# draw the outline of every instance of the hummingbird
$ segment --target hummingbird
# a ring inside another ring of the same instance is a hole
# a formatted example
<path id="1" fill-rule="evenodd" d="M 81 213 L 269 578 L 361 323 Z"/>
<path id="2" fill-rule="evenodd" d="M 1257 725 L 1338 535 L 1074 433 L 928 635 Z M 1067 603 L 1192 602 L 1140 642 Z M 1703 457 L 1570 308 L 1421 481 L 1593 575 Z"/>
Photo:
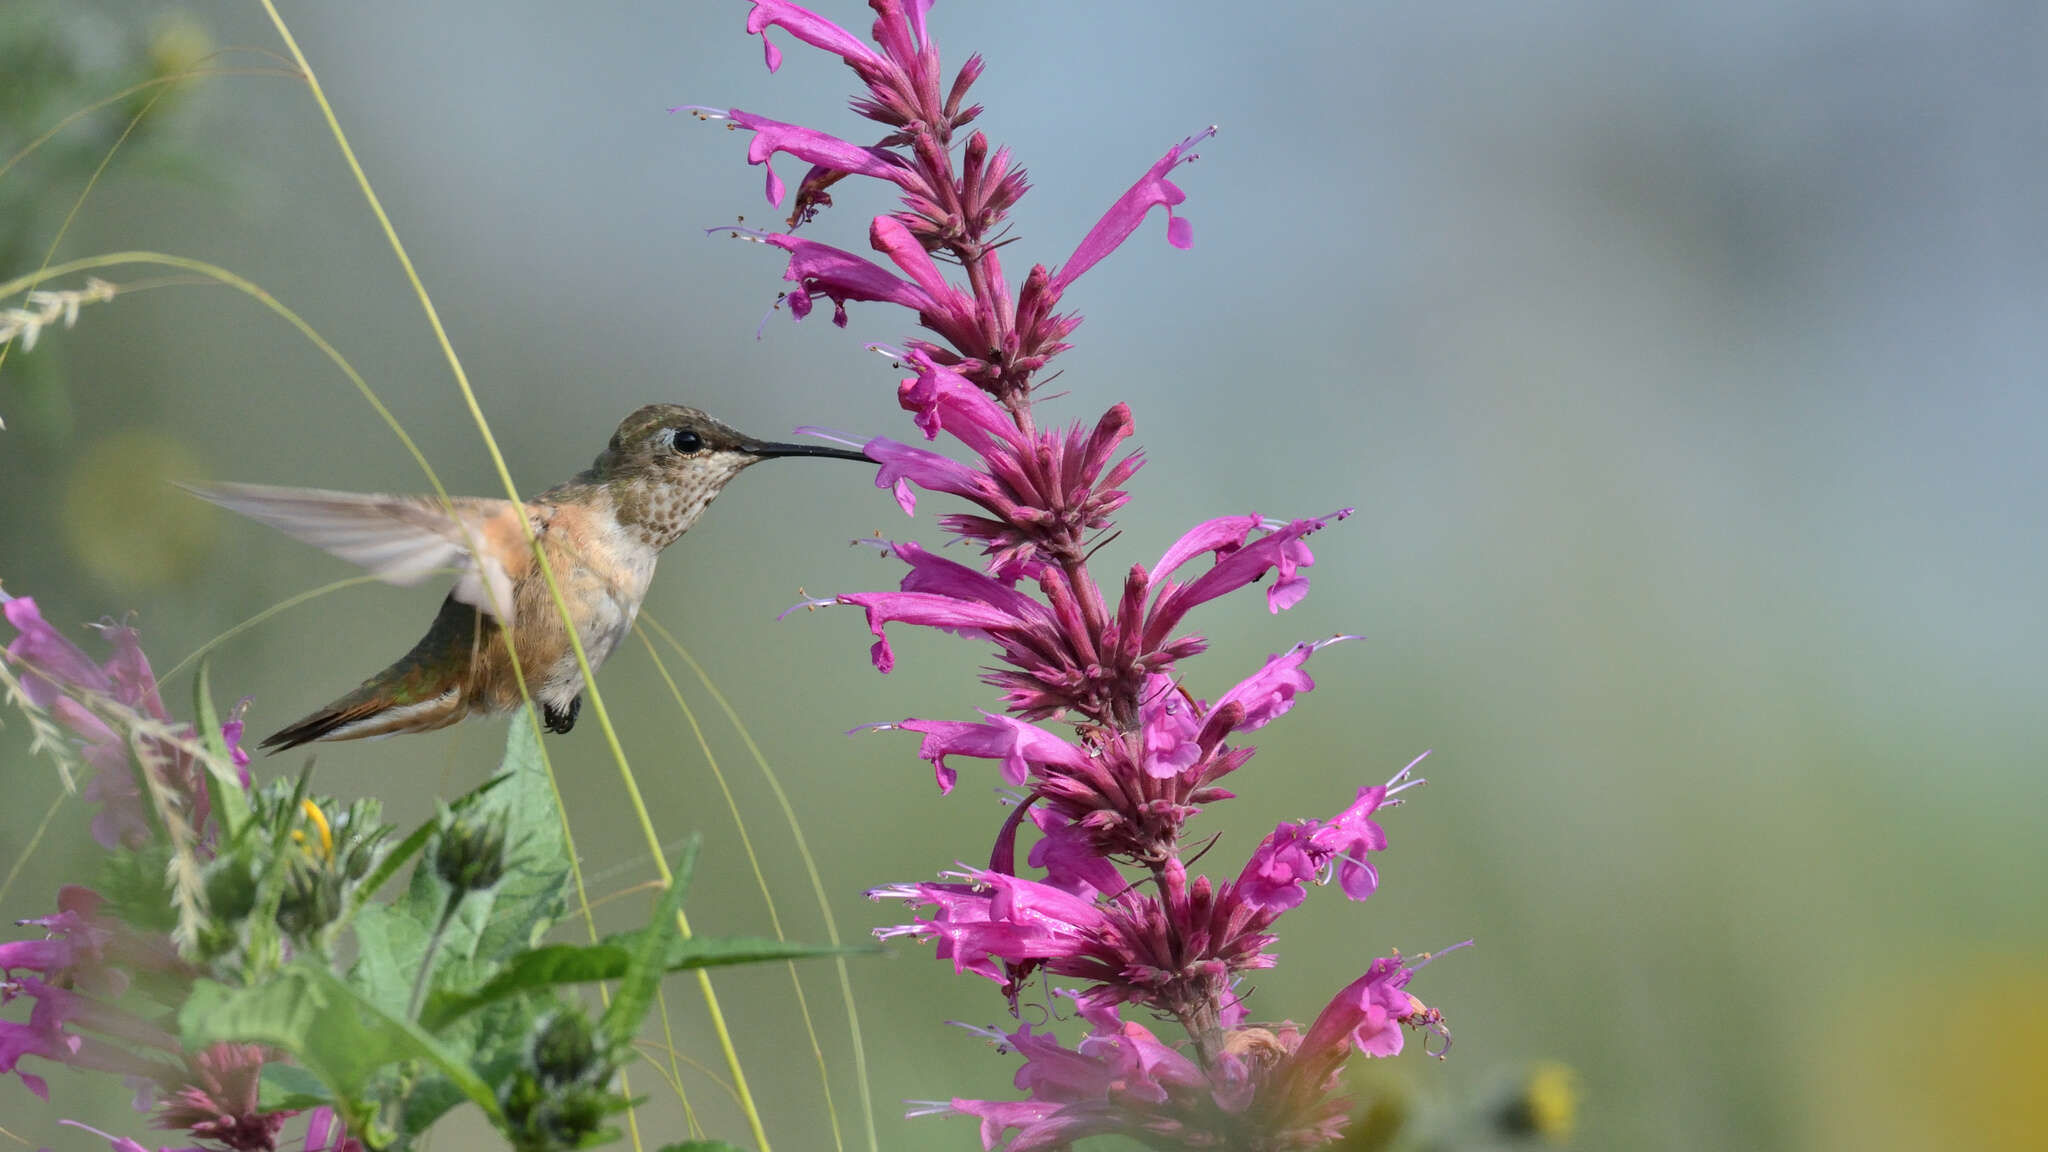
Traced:
<path id="1" fill-rule="evenodd" d="M 348 694 L 262 740 L 260 747 L 280 751 L 308 743 L 439 729 L 475 713 L 503 713 L 523 704 L 506 633 L 549 732 L 570 732 L 579 711 L 583 680 L 569 637 L 519 520 L 522 516 L 551 567 L 593 672 L 633 626 L 661 553 L 684 534 L 735 475 L 763 459 L 815 456 L 875 463 L 856 450 L 757 440 L 692 407 L 652 403 L 626 416 L 590 468 L 528 500 L 402 496 L 245 484 L 188 486 L 196 495 L 355 562 L 389 583 L 407 585 L 452 568 L 459 576 L 425 635 L 407 654 Z"/>

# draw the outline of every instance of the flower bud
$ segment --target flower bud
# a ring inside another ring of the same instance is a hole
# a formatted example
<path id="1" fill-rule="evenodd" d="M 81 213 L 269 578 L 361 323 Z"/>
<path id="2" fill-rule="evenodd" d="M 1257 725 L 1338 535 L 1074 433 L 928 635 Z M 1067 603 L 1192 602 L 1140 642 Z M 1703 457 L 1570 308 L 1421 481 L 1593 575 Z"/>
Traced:
<path id="1" fill-rule="evenodd" d="M 610 1100 L 605 1090 L 586 1085 L 579 1085 L 564 1091 L 541 1110 L 539 1126 L 556 1148 L 578 1148 L 602 1128 Z"/>
<path id="2" fill-rule="evenodd" d="M 580 1010 L 567 1008 L 550 1015 L 538 1029 L 534 1038 L 531 1059 L 533 1070 L 545 1083 L 566 1084 L 585 1079 L 598 1065 L 598 1053 L 592 1026 Z"/>
<path id="3" fill-rule="evenodd" d="M 436 874 L 458 894 L 491 889 L 502 879 L 505 871 L 505 823 L 502 816 L 473 819 L 457 816 L 446 823 L 435 846 L 433 863 Z"/>
<path id="4" fill-rule="evenodd" d="M 257 883 L 246 862 L 237 857 L 229 856 L 216 861 L 208 870 L 204 881 L 207 910 L 219 922 L 237 921 L 247 916 L 253 908 L 257 892 Z"/>
<path id="5" fill-rule="evenodd" d="M 340 916 L 344 904 L 341 878 L 333 872 L 317 866 L 295 862 L 290 869 L 277 912 L 277 923 L 290 936 L 305 939 L 332 923 Z"/>

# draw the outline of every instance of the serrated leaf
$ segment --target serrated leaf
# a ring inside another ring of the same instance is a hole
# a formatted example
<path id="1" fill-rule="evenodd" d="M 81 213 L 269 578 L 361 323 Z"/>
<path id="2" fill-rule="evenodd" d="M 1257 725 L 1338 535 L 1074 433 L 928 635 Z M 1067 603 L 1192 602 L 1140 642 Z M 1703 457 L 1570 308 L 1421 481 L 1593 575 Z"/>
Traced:
<path id="1" fill-rule="evenodd" d="M 421 1013 L 422 1025 L 437 1031 L 474 1010 L 535 989 L 558 985 L 617 979 L 625 973 L 631 957 L 625 948 L 600 944 L 592 946 L 550 945 L 514 955 L 503 969 L 480 987 L 467 993 L 433 994 Z"/>
<path id="2" fill-rule="evenodd" d="M 422 1024 L 433 1032 L 477 1009 L 529 991 L 547 987 L 620 979 L 626 975 L 642 932 L 615 935 L 596 945 L 551 945 L 515 955 L 506 966 L 474 991 L 433 995 L 422 1013 Z M 877 949 L 814 946 L 754 937 L 713 938 L 698 937 L 672 941 L 662 971 L 669 973 L 700 968 L 815 958 Z"/>
<path id="3" fill-rule="evenodd" d="M 880 947 L 808 945 L 759 937 L 695 937 L 672 942 L 664 968 L 669 972 L 747 964 L 817 958 L 829 956 L 881 952 Z"/>
<path id="4" fill-rule="evenodd" d="M 496 1122 L 503 1119 L 493 1091 L 463 1061 L 418 1026 L 379 1007 L 323 968 L 300 964 L 285 968 L 261 985 L 236 990 L 205 979 L 198 982 L 177 1016 L 181 1039 L 188 1051 L 223 1042 L 263 1043 L 284 1049 L 338 1097 L 357 1098 L 377 1070 L 401 1060 L 420 1059 L 433 1066 Z"/>
<path id="5" fill-rule="evenodd" d="M 599 1024 L 599 1032 L 616 1050 L 627 1048 L 654 1000 L 665 972 L 664 959 L 681 932 L 679 914 L 701 841 L 694 835 L 685 844 L 672 871 L 670 885 L 664 890 L 649 925 L 628 951 L 628 966 Z"/>
<path id="6" fill-rule="evenodd" d="M 424 958 L 431 929 L 404 912 L 386 905 L 368 905 L 357 915 L 354 925 L 358 957 L 349 972 L 349 981 L 369 1000 L 389 1012 L 403 1012 L 409 1003 L 412 982 Z"/>
<path id="7" fill-rule="evenodd" d="M 570 871 L 561 815 L 541 752 L 535 720 L 523 712 L 513 717 L 500 773 L 510 778 L 478 802 L 478 813 L 485 817 L 502 813 L 506 828 L 506 869 L 503 877 L 488 895 L 487 916 L 471 954 L 482 960 L 497 960 L 536 944 L 563 909 Z M 484 898 L 472 898 L 470 904 L 485 905 Z"/>
<path id="8" fill-rule="evenodd" d="M 465 1095 L 445 1078 L 433 1077 L 416 1084 L 404 1098 L 400 1114 L 402 1130 L 411 1133 L 421 1133 L 464 1101 Z"/>
<path id="9" fill-rule="evenodd" d="M 178 916 L 167 871 L 169 853 L 160 841 L 154 841 L 137 850 L 119 850 L 105 857 L 98 870 L 95 887 L 107 902 L 108 909 L 121 920 L 137 928 L 168 933 L 177 926 Z"/>
<path id="10" fill-rule="evenodd" d="M 301 1111 L 333 1103 L 333 1095 L 317 1075 L 300 1066 L 272 1061 L 264 1064 L 260 1071 L 257 1102 L 260 1111 Z"/>
<path id="11" fill-rule="evenodd" d="M 219 826 L 222 844 L 233 843 L 250 818 L 250 806 L 239 776 L 233 771 L 232 760 L 221 732 L 221 726 L 210 695 L 210 662 L 202 658 L 195 679 L 195 714 L 200 742 L 207 755 L 198 758 L 204 766 L 212 813 Z"/>
<path id="12" fill-rule="evenodd" d="M 498 1003 L 450 1024 L 423 1024 L 446 1044 L 466 1050 L 471 1067 L 495 1090 L 501 1092 L 508 1079 L 523 1065 L 538 1018 L 561 1007 L 560 998 L 551 993 L 529 995 Z M 404 1102 L 402 1121 L 404 1131 L 421 1132 L 463 1100 L 462 1094 L 445 1080 L 433 1077 L 417 1085 Z"/>

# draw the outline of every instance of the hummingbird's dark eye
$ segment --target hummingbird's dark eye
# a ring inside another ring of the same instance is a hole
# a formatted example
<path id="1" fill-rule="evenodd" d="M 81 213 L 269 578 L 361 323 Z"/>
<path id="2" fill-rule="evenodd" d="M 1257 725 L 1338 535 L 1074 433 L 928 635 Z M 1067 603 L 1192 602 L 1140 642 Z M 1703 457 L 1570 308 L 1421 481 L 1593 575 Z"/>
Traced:
<path id="1" fill-rule="evenodd" d="M 685 428 L 671 429 L 670 444 L 679 455 L 693 453 L 703 448 L 703 440 L 696 431 Z"/>

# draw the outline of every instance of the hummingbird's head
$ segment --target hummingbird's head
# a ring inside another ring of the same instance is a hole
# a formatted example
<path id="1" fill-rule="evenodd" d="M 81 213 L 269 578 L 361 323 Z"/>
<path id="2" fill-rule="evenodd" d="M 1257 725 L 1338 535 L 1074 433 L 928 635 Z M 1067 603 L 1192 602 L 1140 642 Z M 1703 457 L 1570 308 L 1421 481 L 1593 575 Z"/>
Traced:
<path id="1" fill-rule="evenodd" d="M 624 418 L 593 466 L 591 475 L 611 490 L 621 523 L 638 524 L 657 547 L 665 547 L 690 526 L 708 503 L 737 473 L 764 459 L 788 456 L 818 456 L 874 463 L 859 452 L 827 446 L 762 441 L 744 434 L 697 409 L 675 404 L 648 404 Z"/>

